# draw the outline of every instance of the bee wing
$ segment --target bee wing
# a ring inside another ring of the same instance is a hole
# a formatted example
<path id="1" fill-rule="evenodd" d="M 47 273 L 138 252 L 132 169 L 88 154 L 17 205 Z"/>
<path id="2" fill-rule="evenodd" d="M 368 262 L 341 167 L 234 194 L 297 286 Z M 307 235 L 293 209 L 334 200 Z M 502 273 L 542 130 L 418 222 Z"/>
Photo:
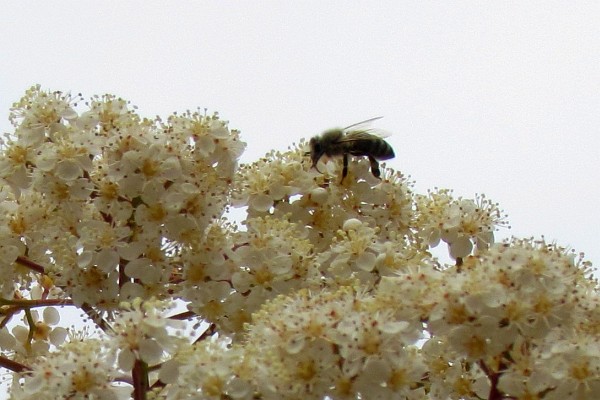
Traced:
<path id="1" fill-rule="evenodd" d="M 372 118 L 359 122 L 355 123 L 344 128 L 343 130 L 346 131 L 350 129 L 348 128 L 355 128 L 355 130 L 361 130 L 360 127 L 364 127 L 363 128 L 371 123 L 376 120 L 383 118 L 383 116 L 379 116 L 377 117 Z"/>
<path id="2" fill-rule="evenodd" d="M 345 136 L 340 139 L 339 142 L 350 142 L 359 140 L 384 138 L 392 135 L 388 132 L 383 130 L 375 129 L 366 129 L 364 130 L 356 130 L 348 131 Z"/>

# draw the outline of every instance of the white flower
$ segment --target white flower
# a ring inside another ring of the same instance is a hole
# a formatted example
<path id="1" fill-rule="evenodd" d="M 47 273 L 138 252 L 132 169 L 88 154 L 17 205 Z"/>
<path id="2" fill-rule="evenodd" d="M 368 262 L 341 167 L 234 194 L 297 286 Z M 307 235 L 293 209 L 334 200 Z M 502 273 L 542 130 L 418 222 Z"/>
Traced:
<path id="1" fill-rule="evenodd" d="M 171 307 L 168 303 L 152 300 L 143 301 L 138 297 L 128 304 L 124 304 L 124 309 L 114 321 L 111 334 L 112 338 L 111 346 L 118 352 L 119 367 L 123 370 L 128 371 L 132 369 L 134 361 L 138 359 L 152 365 L 162 361 L 166 354 L 174 353 L 182 339 L 170 333 L 169 328 L 178 329 L 183 327 L 182 322 L 168 319 L 164 314 L 167 309 Z"/>
<path id="2" fill-rule="evenodd" d="M 506 226 L 506 221 L 497 204 L 490 201 L 483 195 L 478 195 L 474 200 L 459 198 L 454 200 L 451 190 L 429 191 L 427 196 L 421 195 L 416 195 L 417 219 L 417 225 L 421 231 L 417 233 L 432 247 L 436 246 L 440 239 L 448 244 L 451 257 L 456 259 L 466 257 L 472 253 L 474 242 L 478 251 L 486 250 L 494 241 L 493 231 L 499 227 Z"/>
<path id="3" fill-rule="evenodd" d="M 208 340 L 192 347 L 184 353 L 179 353 L 173 360 L 163 364 L 160 371 L 161 380 L 168 383 L 166 396 L 166 400 L 187 398 L 202 399 L 219 399 L 225 397 L 237 400 L 252 399 L 256 388 L 250 382 L 251 376 L 257 365 L 253 364 L 246 359 L 243 349 L 235 346 L 229 346 L 226 340 Z"/>
<path id="4" fill-rule="evenodd" d="M 67 333 L 66 329 L 57 325 L 60 321 L 60 315 L 57 309 L 53 307 L 45 307 L 42 313 L 42 319 L 39 318 L 39 313 L 35 310 L 31 310 L 31 316 L 34 323 L 33 327 L 18 325 L 12 329 L 12 333 L 17 342 L 16 350 L 20 352 L 25 352 L 27 348 L 31 348 L 35 354 L 47 354 L 50 349 L 50 344 L 56 347 L 60 347 L 66 339 Z M 28 320 L 24 318 L 24 322 L 28 324 Z M 29 340 L 33 340 L 32 344 Z M 32 334 L 30 339 L 31 330 Z"/>
<path id="5" fill-rule="evenodd" d="M 406 346 L 419 338 L 414 333 L 415 326 L 405 321 L 395 320 L 392 310 L 375 312 L 370 307 L 376 304 L 368 294 L 357 292 L 347 286 L 333 292 L 324 291 L 316 294 L 303 290 L 288 298 L 280 297 L 267 304 L 254 316 L 252 329 L 249 333 L 246 349 L 252 353 L 256 366 L 253 376 L 259 387 L 271 394 L 312 397 L 329 393 L 347 396 L 359 392 L 365 393 L 370 384 L 374 391 L 381 385 L 388 385 L 388 393 L 408 394 L 422 378 L 426 370 L 415 348 Z M 334 383 L 333 393 L 328 388 Z"/>
<path id="6" fill-rule="evenodd" d="M 114 379 L 116 375 L 112 356 L 98 339 L 89 338 L 84 341 L 77 341 L 66 344 L 60 350 L 37 360 L 33 366 L 31 371 L 23 375 L 23 383 L 19 385 L 14 384 L 10 391 L 11 399 L 20 400 L 33 400 L 43 398 L 55 399 L 74 398 L 94 398 L 112 400 L 124 400 L 129 397 L 130 389 L 126 387 L 120 387 L 114 384 Z"/>

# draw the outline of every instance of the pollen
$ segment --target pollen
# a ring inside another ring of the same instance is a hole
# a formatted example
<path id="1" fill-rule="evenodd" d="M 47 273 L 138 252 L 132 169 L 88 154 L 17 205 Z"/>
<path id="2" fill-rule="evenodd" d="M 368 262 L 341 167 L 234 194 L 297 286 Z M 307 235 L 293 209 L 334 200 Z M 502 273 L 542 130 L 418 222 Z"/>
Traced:
<path id="1" fill-rule="evenodd" d="M 95 383 L 94 377 L 88 370 L 84 369 L 74 375 L 71 380 L 72 386 L 76 393 L 87 393 L 96 386 L 96 381 Z"/>
<path id="2" fill-rule="evenodd" d="M 308 381 L 312 379 L 316 375 L 317 371 L 313 360 L 300 361 L 296 369 L 296 376 L 304 381 Z"/>
<path id="3" fill-rule="evenodd" d="M 208 395 L 212 397 L 221 397 L 223 392 L 224 384 L 223 380 L 217 376 L 208 377 L 202 386 L 202 391 Z"/>
<path id="4" fill-rule="evenodd" d="M 27 160 L 27 149 L 21 146 L 16 145 L 9 147 L 6 151 L 6 157 L 11 160 L 13 164 L 20 165 L 24 164 Z"/>
<path id="5" fill-rule="evenodd" d="M 159 172 L 159 168 L 158 164 L 155 160 L 151 160 L 145 159 L 143 163 L 141 170 L 144 175 L 149 178 L 154 176 Z"/>
<path id="6" fill-rule="evenodd" d="M 589 362 L 586 360 L 575 364 L 571 366 L 570 370 L 570 374 L 575 380 L 580 381 L 584 381 L 588 379 L 593 375 L 589 368 Z"/>

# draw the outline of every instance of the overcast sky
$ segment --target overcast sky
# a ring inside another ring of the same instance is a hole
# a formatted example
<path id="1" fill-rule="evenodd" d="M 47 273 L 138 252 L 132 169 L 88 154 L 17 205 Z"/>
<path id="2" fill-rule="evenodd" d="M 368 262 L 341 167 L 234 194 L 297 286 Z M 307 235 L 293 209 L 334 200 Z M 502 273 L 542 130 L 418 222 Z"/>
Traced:
<path id="1" fill-rule="evenodd" d="M 336 126 L 344 126 L 375 116 L 384 116 L 377 126 L 395 133 L 389 140 L 397 154 L 389 164 L 416 179 L 419 192 L 434 187 L 454 188 L 457 194 L 469 197 L 481 192 L 499 203 L 508 214 L 512 229 L 499 231 L 498 236 L 540 236 L 584 252 L 596 265 L 600 260 L 599 236 L 600 232 L 600 167 L 600 2 L 491 2 L 408 2 L 396 1 L 219 1 L 211 2 L 159 1 L 3 1 L 0 12 L 0 132 L 9 132 L 8 109 L 30 85 L 38 83 L 47 89 L 95 94 L 112 93 L 133 101 L 142 116 L 151 117 L 198 107 L 219 111 L 232 128 L 240 129 L 248 147 L 242 161 L 252 161 L 273 148 L 284 150 L 291 143 Z"/>

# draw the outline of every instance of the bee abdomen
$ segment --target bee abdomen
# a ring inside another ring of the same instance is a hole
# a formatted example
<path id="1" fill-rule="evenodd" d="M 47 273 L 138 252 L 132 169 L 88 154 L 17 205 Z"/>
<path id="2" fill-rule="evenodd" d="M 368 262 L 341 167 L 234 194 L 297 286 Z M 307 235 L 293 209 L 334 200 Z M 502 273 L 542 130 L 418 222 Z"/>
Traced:
<path id="1" fill-rule="evenodd" d="M 371 156 L 378 160 L 385 160 L 390 159 L 396 157 L 392 148 L 387 142 L 382 139 L 368 139 L 354 142 L 352 148 L 349 153 L 356 156 Z"/>
<path id="2" fill-rule="evenodd" d="M 377 148 L 373 150 L 373 154 L 372 154 L 376 159 L 381 160 L 387 160 L 395 157 L 395 155 L 393 149 L 387 142 L 383 140 L 379 140 L 376 145 Z"/>

